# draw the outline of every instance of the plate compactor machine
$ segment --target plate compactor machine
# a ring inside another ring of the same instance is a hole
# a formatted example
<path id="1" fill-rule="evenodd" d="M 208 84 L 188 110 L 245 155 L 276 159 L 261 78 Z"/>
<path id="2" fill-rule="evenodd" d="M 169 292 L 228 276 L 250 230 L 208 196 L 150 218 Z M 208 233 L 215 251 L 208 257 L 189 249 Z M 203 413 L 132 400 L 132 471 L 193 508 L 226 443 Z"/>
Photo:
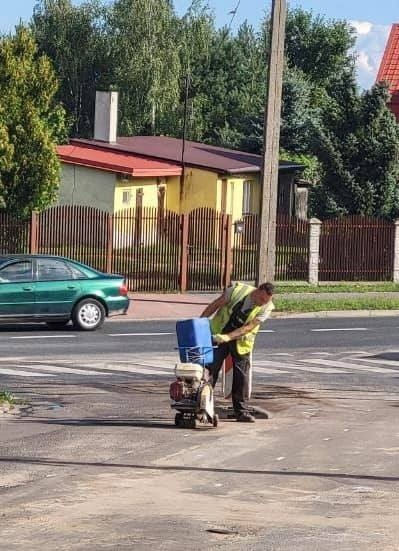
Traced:
<path id="1" fill-rule="evenodd" d="M 214 393 L 212 385 L 208 377 L 206 366 L 213 362 L 213 350 L 212 337 L 208 318 L 199 318 L 178 322 L 176 326 L 180 363 L 176 363 L 175 372 L 176 379 L 170 386 L 170 397 L 172 401 L 171 407 L 176 410 L 175 423 L 176 427 L 195 428 L 202 426 L 209 426 L 218 427 L 218 416 L 215 412 L 214 403 Z"/>

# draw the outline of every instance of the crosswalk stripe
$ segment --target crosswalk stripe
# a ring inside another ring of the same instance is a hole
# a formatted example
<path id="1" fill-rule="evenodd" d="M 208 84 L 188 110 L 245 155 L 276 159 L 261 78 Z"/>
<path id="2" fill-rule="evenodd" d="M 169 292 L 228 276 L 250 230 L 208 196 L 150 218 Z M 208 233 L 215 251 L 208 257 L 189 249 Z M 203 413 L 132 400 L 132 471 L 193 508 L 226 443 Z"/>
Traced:
<path id="1" fill-rule="evenodd" d="M 13 370 L 11 369 L 5 369 L 1 367 L 0 368 L 0 375 L 22 376 L 27 377 L 53 377 L 53 375 L 48 375 L 43 373 L 31 372 L 26 371 L 18 369 Z"/>
<path id="2" fill-rule="evenodd" d="M 382 365 L 395 366 L 399 366 L 399 361 L 391 360 L 379 359 L 379 360 L 372 358 L 358 357 L 350 358 L 350 359 L 374 364 Z M 399 371 L 396 372 L 399 374 Z"/>
<path id="3" fill-rule="evenodd" d="M 261 367 L 256 364 L 254 364 L 252 368 L 254 373 L 269 374 L 285 374 L 290 373 L 287 371 L 265 367 Z"/>
<path id="4" fill-rule="evenodd" d="M 133 365 L 132 363 L 130 366 L 122 366 L 116 365 L 113 363 L 111 363 L 101 369 L 110 371 L 119 372 L 123 372 L 135 374 L 154 375 L 170 376 L 172 374 L 173 376 L 173 371 L 171 368 L 170 372 L 165 370 L 155 369 L 151 369 L 151 367 L 145 368 Z M 79 364 L 83 367 L 87 367 L 87 364 Z M 103 371 L 102 374 L 106 374 Z"/>
<path id="5" fill-rule="evenodd" d="M 307 366 L 297 365 L 289 363 L 281 363 L 270 361 L 257 361 L 256 363 L 257 367 L 259 365 L 269 367 L 279 367 L 282 369 L 296 370 L 303 371 L 308 371 L 318 373 L 326 373 L 337 374 L 343 372 L 335 369 L 312 367 L 314 366 Z"/>
<path id="6" fill-rule="evenodd" d="M 104 375 L 103 371 L 97 371 L 93 370 L 93 371 L 78 369 L 79 368 L 74 369 L 62 366 L 53 366 L 38 364 L 33 365 L 17 365 L 16 368 L 32 369 L 36 369 L 40 371 L 46 371 L 55 373 L 59 374 L 63 373 L 83 375 L 89 376 L 92 375 Z M 106 372 L 105 375 L 109 375 Z"/>
<path id="7" fill-rule="evenodd" d="M 346 362 L 332 360 L 318 359 L 319 360 L 311 359 L 306 359 L 302 360 L 298 360 L 298 361 L 306 363 L 326 365 L 329 366 L 333 366 L 349 370 L 350 371 L 360 371 L 364 372 L 368 371 L 378 373 L 393 373 L 398 374 L 399 372 L 398 370 L 394 370 L 387 368 L 381 368 L 369 366 L 364 366 L 357 364 Z"/>

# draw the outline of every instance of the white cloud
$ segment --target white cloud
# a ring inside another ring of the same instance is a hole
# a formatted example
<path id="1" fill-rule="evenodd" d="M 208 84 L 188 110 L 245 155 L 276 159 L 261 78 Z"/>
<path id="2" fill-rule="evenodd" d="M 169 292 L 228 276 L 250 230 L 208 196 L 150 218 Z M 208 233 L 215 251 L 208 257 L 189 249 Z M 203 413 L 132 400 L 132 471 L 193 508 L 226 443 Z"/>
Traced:
<path id="1" fill-rule="evenodd" d="M 350 21 L 350 23 L 355 30 L 357 37 L 356 45 L 354 49 L 356 56 L 356 63 L 359 83 L 362 88 L 366 89 L 370 88 L 375 81 L 382 58 L 388 38 L 391 27 L 390 25 L 378 25 L 365 21 Z"/>
<path id="2" fill-rule="evenodd" d="M 372 29 L 373 25 L 372 23 L 363 21 L 351 21 L 351 24 L 355 30 L 358 35 L 365 35 L 369 34 Z"/>

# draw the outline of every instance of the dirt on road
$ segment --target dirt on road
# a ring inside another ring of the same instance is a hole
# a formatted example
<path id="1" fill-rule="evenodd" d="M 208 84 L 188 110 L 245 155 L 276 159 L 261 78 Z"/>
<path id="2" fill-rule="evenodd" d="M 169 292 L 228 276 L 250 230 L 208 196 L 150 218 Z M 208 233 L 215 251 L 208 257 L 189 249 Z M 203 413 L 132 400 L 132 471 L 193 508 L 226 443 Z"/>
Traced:
<path id="1" fill-rule="evenodd" d="M 271 411 L 271 418 L 249 425 L 224 420 L 217 429 L 186 430 L 174 428 L 166 384 L 142 382 L 133 384 L 82 386 L 30 385 L 20 389 L 20 394 L 32 404 L 32 410 L 0 418 L 0 549 L 59 550 L 185 550 L 224 549 L 235 550 L 328 551 L 399 550 L 399 544 L 399 428 L 399 403 L 394 394 L 367 389 L 349 390 L 326 388 L 258 385 L 253 402 Z"/>

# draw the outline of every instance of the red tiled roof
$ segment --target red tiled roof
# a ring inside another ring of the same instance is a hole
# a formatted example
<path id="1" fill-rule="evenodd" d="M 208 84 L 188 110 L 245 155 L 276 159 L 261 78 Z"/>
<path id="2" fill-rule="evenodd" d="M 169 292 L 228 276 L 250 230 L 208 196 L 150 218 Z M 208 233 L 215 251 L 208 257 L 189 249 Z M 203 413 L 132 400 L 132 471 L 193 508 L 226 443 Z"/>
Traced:
<path id="1" fill-rule="evenodd" d="M 108 147 L 106 149 L 96 142 L 96 147 L 92 147 L 82 144 L 78 144 L 62 145 L 57 148 L 58 155 L 62 162 L 66 163 L 95 168 L 106 171 L 126 174 L 138 177 L 148 177 L 179 176 L 182 171 L 180 166 L 170 162 L 151 159 L 130 153 L 126 153 L 118 151 L 110 151 Z"/>
<path id="2" fill-rule="evenodd" d="M 386 81 L 389 83 L 391 92 L 399 91 L 399 24 L 394 24 L 392 27 L 377 77 L 377 82 Z"/>
<path id="3" fill-rule="evenodd" d="M 186 141 L 185 150 L 185 162 L 187 166 L 195 167 L 223 174 L 255 173 L 260 172 L 262 164 L 261 156 L 240 151 L 233 150 L 190 141 Z M 118 137 L 116 143 L 110 144 L 104 144 L 94 140 L 72 139 L 71 144 L 82 144 L 92 147 L 99 147 L 135 155 L 142 155 L 152 158 L 180 163 L 182 154 L 182 139 L 160 136 L 136 136 L 134 137 Z M 280 161 L 280 170 L 302 170 L 302 166 L 295 163 Z"/>

